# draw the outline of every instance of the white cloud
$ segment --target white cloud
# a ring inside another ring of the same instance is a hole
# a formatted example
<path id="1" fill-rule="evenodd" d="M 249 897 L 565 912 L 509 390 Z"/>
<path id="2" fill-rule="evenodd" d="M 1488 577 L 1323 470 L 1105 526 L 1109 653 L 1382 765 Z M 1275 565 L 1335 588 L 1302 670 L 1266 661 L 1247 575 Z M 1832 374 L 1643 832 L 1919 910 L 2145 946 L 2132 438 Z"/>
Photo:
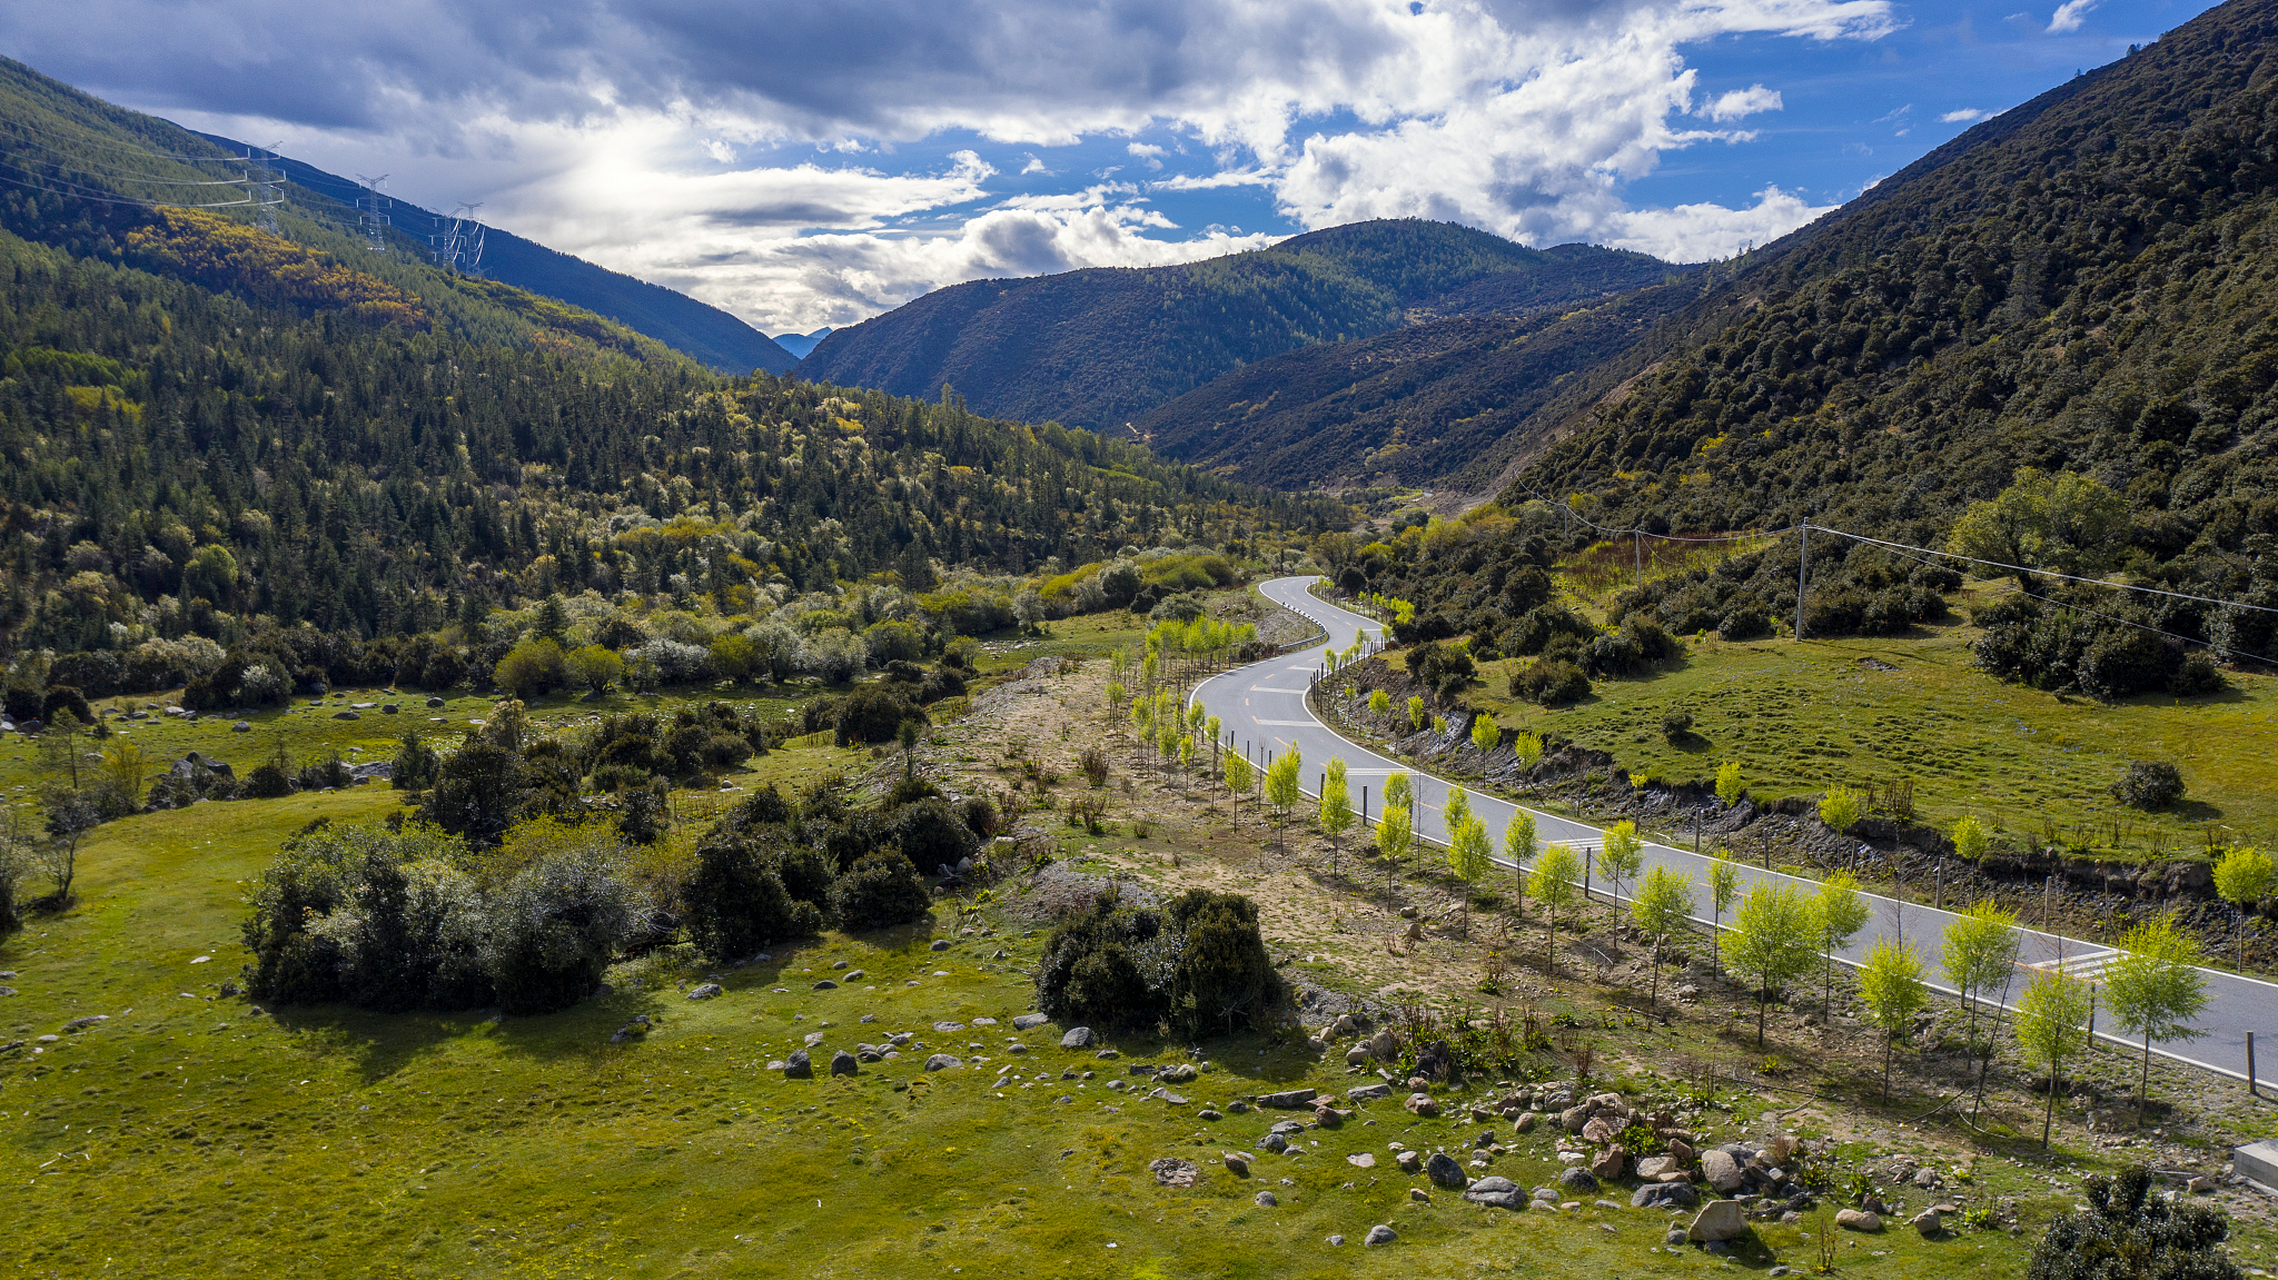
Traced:
<path id="1" fill-rule="evenodd" d="M 2053 34 L 2062 34 L 2077 31 L 2082 27 L 2086 14 L 2097 4 L 2099 0 L 2067 0 L 2053 12 L 2047 31 Z"/>
<path id="2" fill-rule="evenodd" d="M 1218 172 L 1152 178 L 1156 192 L 1258 185 L 1301 227 L 1405 214 L 1457 220 L 1536 244 L 1595 239 L 1695 259 L 1773 236 L 1815 214 L 1800 198 L 1768 188 L 1750 205 L 1631 209 L 1622 192 L 1671 151 L 1754 136 L 1724 125 L 1783 106 L 1779 90 L 1759 84 L 1702 99 L 1685 48 L 1741 34 L 1823 41 L 1878 38 L 1896 28 L 1891 0 L 1454 0 L 1416 12 L 1402 0 L 874 0 L 811 6 L 711 0 L 591 0 L 543 7 L 510 0 L 409 0 L 378 11 L 283 0 L 0 0 L 0 48 L 91 89 L 233 136 L 288 137 L 287 152 L 342 171 L 389 169 L 398 190 L 431 203 L 478 197 L 496 223 L 612 267 L 689 290 L 775 331 L 844 323 L 933 286 L 981 275 L 1187 259 L 1265 240 L 1176 229 L 1136 188 L 1100 186 L 1043 203 L 997 200 L 986 186 L 997 170 L 971 151 L 924 171 L 895 158 L 913 145 L 951 133 L 1037 148 L 1112 137 L 1152 169 L 1172 164 L 1164 133 L 1214 154 Z M 847 164 L 788 163 L 811 146 Z M 1053 172 L 1030 155 L 1022 175 Z"/>
<path id="3" fill-rule="evenodd" d="M 1991 113 L 1975 108 L 1964 108 L 1942 114 L 1939 118 L 1942 123 L 1964 123 L 1973 122 L 1987 117 Z"/>
<path id="4" fill-rule="evenodd" d="M 1761 112 L 1783 110 L 1782 93 L 1757 84 L 1745 90 L 1729 91 L 1708 103 L 1699 113 L 1708 120 L 1720 123 L 1738 119 Z"/>

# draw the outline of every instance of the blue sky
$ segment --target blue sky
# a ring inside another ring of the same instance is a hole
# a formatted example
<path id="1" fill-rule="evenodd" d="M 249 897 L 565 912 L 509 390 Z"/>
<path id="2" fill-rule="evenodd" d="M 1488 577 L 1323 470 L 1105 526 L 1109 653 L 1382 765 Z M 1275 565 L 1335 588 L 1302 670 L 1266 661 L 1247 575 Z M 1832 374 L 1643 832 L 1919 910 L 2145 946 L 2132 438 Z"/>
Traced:
<path id="1" fill-rule="evenodd" d="M 487 221 L 724 306 L 771 333 L 850 323 L 961 279 L 1194 260 L 1365 217 L 1420 216 L 1466 222 L 1527 243 L 1603 242 L 1685 261 L 1726 255 L 1800 226 L 1970 127 L 2195 16 L 2204 7 L 2133 0 L 2035 0 L 2035 8 L 1881 0 L 1215 0 L 590 0 L 404 0 L 381 11 L 272 0 L 0 0 L 0 50 L 100 95 L 201 128 L 264 141 L 336 172 L 390 172 L 396 193 L 434 208 L 480 199 Z"/>

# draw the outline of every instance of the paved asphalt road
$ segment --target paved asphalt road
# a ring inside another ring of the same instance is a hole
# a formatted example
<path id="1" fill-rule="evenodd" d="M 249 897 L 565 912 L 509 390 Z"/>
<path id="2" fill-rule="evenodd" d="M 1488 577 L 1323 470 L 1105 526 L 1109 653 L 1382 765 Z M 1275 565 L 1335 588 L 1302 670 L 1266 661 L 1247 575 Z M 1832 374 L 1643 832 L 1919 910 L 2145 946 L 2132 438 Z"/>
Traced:
<path id="1" fill-rule="evenodd" d="M 1383 779 L 1396 769 L 1407 769 L 1417 797 L 1417 835 L 1445 844 L 1446 834 L 1441 812 L 1449 785 L 1350 742 L 1323 725 L 1306 706 L 1307 685 L 1321 668 L 1318 648 L 1236 669 L 1202 682 L 1191 695 L 1220 719 L 1233 749 L 1246 750 L 1257 762 L 1294 747 L 1301 753 L 1305 789 L 1316 797 L 1322 771 L 1332 757 L 1343 757 L 1356 804 L 1367 787 L 1369 818 L 1380 816 Z M 2256 1032 L 2260 1049 L 2278 1049 L 2278 984 L 2206 969 L 2208 1003 L 2197 1023 L 2198 1038 L 2154 1043 L 2154 1052 L 2244 1080 L 2247 1068 L 2246 1033 Z M 1953 993 L 1938 975 L 1940 939 L 1954 916 L 1921 903 L 1869 895 L 1875 916 L 1840 958 L 1856 965 L 1876 938 L 1889 933 L 1915 941 L 1935 988 Z M 1259 589 L 1268 599 L 1320 623 L 1328 633 L 1320 647 L 1346 648 L 1363 632 L 1378 639 L 1380 624 L 1309 595 L 1310 576 L 1268 580 Z M 2061 966 L 2065 971 L 2093 980 L 2115 953 L 2109 946 L 2025 929 L 2020 962 L 2025 967 Z M 1603 841 L 1604 830 L 1532 809 L 1542 843 L 1564 842 L 1589 860 Z M 1664 863 L 1692 876 L 1705 911 L 1708 859 L 1669 845 L 1646 844 L 1646 867 Z M 1495 797 L 1473 794 L 1470 809 L 1487 824 L 1497 850 L 1515 805 Z M 1757 882 L 1784 882 L 1810 888 L 1813 882 L 1743 865 L 1742 894 Z M 2100 1011 L 2098 1038 L 2129 1044 L 2111 1031 Z M 2028 975 L 2020 974 L 2008 995 L 2015 1001 Z M 2257 1073 L 2278 1076 L 2278 1065 L 2259 1065 Z M 1591 891 L 1603 897 L 1607 888 L 1599 881 Z"/>

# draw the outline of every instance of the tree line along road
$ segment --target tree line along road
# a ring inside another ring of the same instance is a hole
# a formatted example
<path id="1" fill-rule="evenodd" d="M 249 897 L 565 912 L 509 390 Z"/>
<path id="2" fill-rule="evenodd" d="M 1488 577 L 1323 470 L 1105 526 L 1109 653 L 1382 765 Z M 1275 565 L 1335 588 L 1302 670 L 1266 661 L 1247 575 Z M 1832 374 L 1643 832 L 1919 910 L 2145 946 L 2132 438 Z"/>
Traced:
<path id="1" fill-rule="evenodd" d="M 1409 774 L 1415 797 L 1413 817 L 1416 836 L 1444 846 L 1449 838 L 1442 815 L 1450 782 L 1352 743 L 1321 722 L 1306 704 L 1309 686 L 1323 671 L 1320 649 L 1345 649 L 1363 636 L 1380 638 L 1377 622 L 1310 595 L 1313 576 L 1266 580 L 1258 589 L 1265 598 L 1319 624 L 1327 634 L 1314 648 L 1223 672 L 1199 683 L 1189 697 L 1220 719 L 1226 748 L 1244 752 L 1259 766 L 1292 747 L 1301 753 L 1306 794 L 1317 797 L 1320 777 L 1332 757 L 1344 760 L 1356 807 L 1366 792 L 1370 822 L 1380 815 L 1384 779 L 1396 770 Z M 2267 1048 L 2278 1028 L 2278 984 L 2219 970 L 2202 969 L 2208 999 L 2193 1025 L 2197 1037 L 2153 1041 L 2154 1053 L 2244 1081 L 2248 1068 L 2247 1034 L 2257 1032 Z M 1856 968 L 1875 941 L 1886 936 L 1913 942 L 1921 954 L 1931 987 L 1950 995 L 1957 994 L 1940 973 L 1941 940 L 1956 915 L 1921 903 L 1866 893 L 1872 918 L 1836 958 Z M 2057 969 L 2092 982 L 2118 953 L 2106 944 L 2021 928 L 2020 969 Z M 1564 843 L 1589 860 L 1603 844 L 1605 830 L 1531 808 L 1541 844 Z M 1712 858 L 1648 840 L 1644 847 L 1645 869 L 1662 864 L 1693 878 L 1697 906 L 1705 900 Z M 1485 823 L 1497 849 L 1518 806 L 1498 797 L 1467 791 L 1471 813 Z M 1738 863 L 1743 896 L 1758 883 L 1785 883 L 1810 893 L 1817 882 Z M 2097 1038 L 2119 1045 L 2140 1046 L 2099 1023 Z M 2020 973 L 2001 1003 L 2011 1008 L 2025 985 Z M 1592 895 L 1614 896 L 1606 885 L 1592 885 Z M 1709 915 L 1696 910 L 1693 919 L 1710 926 Z M 1495 862 L 1509 869 L 1510 861 L 1498 854 Z"/>

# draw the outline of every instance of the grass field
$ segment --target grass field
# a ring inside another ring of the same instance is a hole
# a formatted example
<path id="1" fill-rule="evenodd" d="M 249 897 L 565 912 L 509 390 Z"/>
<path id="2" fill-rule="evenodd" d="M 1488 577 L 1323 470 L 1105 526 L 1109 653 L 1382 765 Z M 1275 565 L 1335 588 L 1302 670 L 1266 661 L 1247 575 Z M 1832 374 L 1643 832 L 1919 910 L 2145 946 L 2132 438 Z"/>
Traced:
<path id="1" fill-rule="evenodd" d="M 1058 1048 L 1056 1028 L 1039 1028 L 1016 1053 L 1009 1019 L 1027 1007 L 1037 938 L 938 908 L 939 925 L 860 939 L 832 937 L 723 976 L 727 995 L 692 1004 L 669 981 L 530 1020 L 297 1009 L 264 1016 L 218 991 L 239 964 L 240 896 L 279 842 L 314 817 L 376 821 L 397 803 L 392 792 L 369 788 L 147 815 L 104 826 L 88 842 L 79 908 L 0 943 L 0 964 L 19 993 L 0 1004 L 9 1038 L 59 1034 L 0 1056 L 0 1176 L 11 1180 L 8 1274 L 492 1276 L 747 1275 L 868 1276 L 1008 1272 L 1128 1276 L 1344 1275 L 1371 1224 L 1395 1226 L 1405 1274 L 1694 1275 L 1726 1266 L 1695 1251 L 1657 1251 L 1665 1215 L 1625 1209 L 1528 1216 L 1412 1199 L 1387 1144 L 1467 1150 L 1478 1123 L 1419 1119 L 1382 1102 L 1294 1158 L 1259 1154 L 1247 1180 L 1220 1167 L 1220 1150 L 1249 1150 L 1271 1117 L 1197 1118 L 1200 1106 L 1302 1082 L 1339 1090 L 1344 1072 L 1259 1037 L 1214 1043 L 1184 1107 L 1106 1088 L 1131 1061 L 1185 1058 L 1183 1049 L 1134 1041 L 1117 1062 Z M 819 1030 L 826 1050 L 908 1029 L 925 1048 L 851 1078 L 787 1081 L 764 1066 Z M 1937 1247 L 1938 1270 L 1952 1275 L 2014 1275 L 2023 1245 L 1985 1231 Z M 1851 1250 L 1858 1274 L 1916 1274 L 1925 1243 L 1895 1233 Z M 1559 1166 L 1539 1138 L 1495 1163 L 1522 1185 L 1545 1181 Z M 1195 1189 L 1157 1187 L 1147 1165 L 1168 1156 L 1202 1166 Z M 639 1012 L 657 1020 L 647 1038 L 609 1046 L 608 1035 Z M 957 1052 L 966 1067 L 928 1075 L 917 1068 L 927 1050 Z M 1768 1247 L 1800 1259 L 1799 1228 L 1768 1227 Z M 828 992 L 811 989 L 841 959 L 865 973 Z M 1758 1103 L 1738 1097 L 1732 1132 L 1746 1132 Z M 64 1022 L 99 1013 L 109 1019 L 67 1034 Z M 1278 1209 L 1252 1203 L 1261 1188 L 1277 1193 Z"/>
<path id="2" fill-rule="evenodd" d="M 1959 624 L 1897 638 L 1746 642 L 1688 641 L 1683 659 L 1646 678 L 1598 681 L 1590 698 L 1570 708 L 1547 709 L 1508 697 L 1506 681 L 1522 660 L 1487 662 L 1467 701 L 1493 712 L 1505 728 L 1560 735 L 1613 754 L 1628 772 L 1675 780 L 1712 778 L 1721 762 L 1737 760 L 1758 797 L 1820 792 L 1833 783 L 1873 789 L 1910 780 L 1919 814 L 1943 828 L 1964 813 L 2065 843 L 2130 856 L 2203 849 L 2211 831 L 2219 840 L 2267 844 L 2278 832 L 2278 794 L 2268 784 L 2278 747 L 2278 677 L 2232 673 L 2229 692 L 2189 700 L 2148 694 L 2108 705 L 1999 682 L 1972 666 L 1973 629 Z M 2187 799 L 2169 811 L 2148 814 L 2122 806 L 2108 789 L 2134 759 L 2166 759 L 2178 764 L 2187 783 Z M 1692 735 L 1672 744 L 1662 733 L 1662 716 L 1672 709 L 1692 715 Z"/>

